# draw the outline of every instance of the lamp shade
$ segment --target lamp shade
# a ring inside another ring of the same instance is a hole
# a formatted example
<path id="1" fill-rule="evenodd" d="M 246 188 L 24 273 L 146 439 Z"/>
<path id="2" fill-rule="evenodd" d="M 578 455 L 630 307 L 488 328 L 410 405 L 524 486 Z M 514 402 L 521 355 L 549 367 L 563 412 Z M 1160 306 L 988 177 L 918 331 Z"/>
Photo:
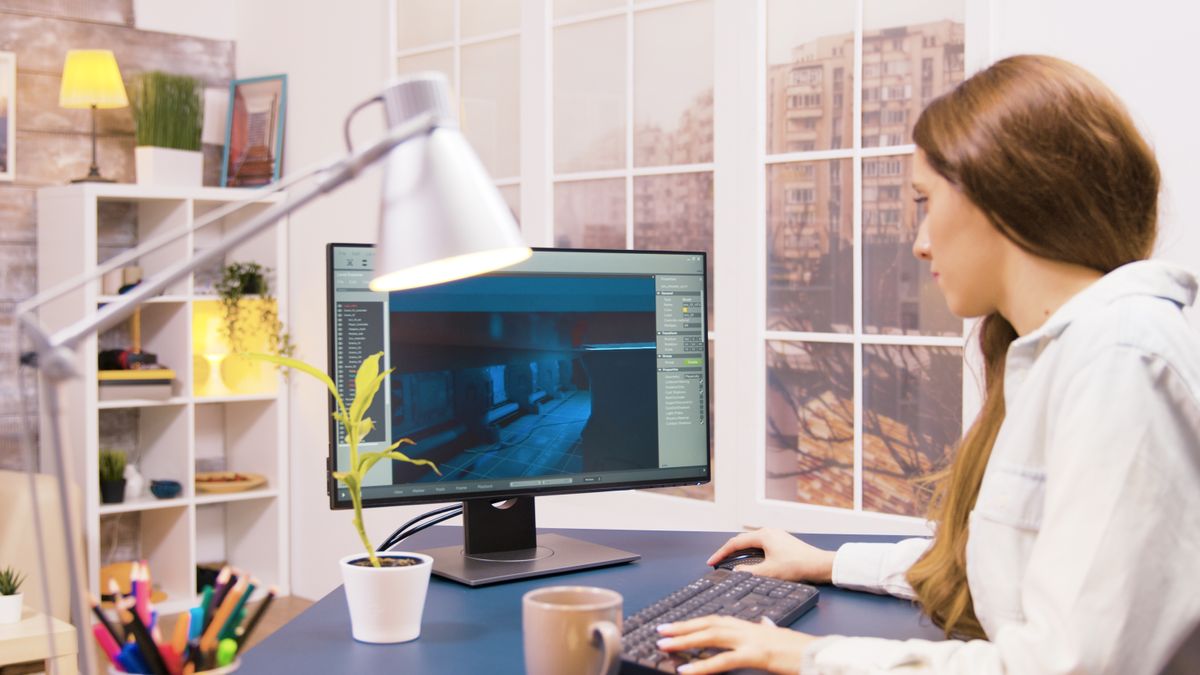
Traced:
<path id="1" fill-rule="evenodd" d="M 63 108 L 89 108 L 94 107 L 101 109 L 128 107 L 128 99 L 115 57 L 110 50 L 70 50 L 67 54 L 62 75 L 59 104 Z"/>
<path id="2" fill-rule="evenodd" d="M 375 252 L 376 276 L 369 285 L 372 291 L 401 290 L 451 281 L 512 265 L 528 258 L 533 253 L 523 240 L 511 212 L 452 118 L 446 123 L 393 149 L 384 162 L 380 229 Z M 421 100 L 444 115 L 448 99 L 444 77 L 429 75 L 423 80 L 411 81 L 407 104 Z"/>

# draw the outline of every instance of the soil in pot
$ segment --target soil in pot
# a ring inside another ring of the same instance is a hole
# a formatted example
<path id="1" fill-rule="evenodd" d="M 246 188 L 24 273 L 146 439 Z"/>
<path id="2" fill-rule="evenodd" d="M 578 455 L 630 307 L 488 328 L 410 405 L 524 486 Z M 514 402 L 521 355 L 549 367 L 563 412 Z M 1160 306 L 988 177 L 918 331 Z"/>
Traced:
<path id="1" fill-rule="evenodd" d="M 419 565 L 423 562 L 421 559 L 409 557 L 395 557 L 377 556 L 382 568 L 393 567 L 402 567 Z M 364 557 L 348 562 L 349 565 L 365 567 L 372 567 L 371 561 L 368 557 Z"/>

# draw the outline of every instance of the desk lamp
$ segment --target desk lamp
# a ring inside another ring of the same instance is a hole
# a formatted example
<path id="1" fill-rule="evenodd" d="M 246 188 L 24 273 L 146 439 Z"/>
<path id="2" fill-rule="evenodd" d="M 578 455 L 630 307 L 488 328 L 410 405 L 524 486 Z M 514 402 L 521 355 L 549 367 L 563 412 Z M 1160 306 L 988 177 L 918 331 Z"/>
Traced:
<path id="1" fill-rule="evenodd" d="M 63 70 L 59 102 L 60 107 L 76 109 L 91 109 L 91 119 L 92 157 L 89 172 L 86 177 L 75 179 L 71 182 L 114 182 L 111 178 L 102 177 L 98 168 L 96 156 L 96 110 L 128 107 L 128 100 L 115 57 L 110 50 L 68 50 Z"/>
<path id="2" fill-rule="evenodd" d="M 248 199 L 214 211 L 187 228 L 144 244 L 18 305 L 20 327 L 35 349 L 21 360 L 36 362 L 42 376 L 43 406 L 50 432 L 47 439 L 59 484 L 60 507 L 64 513 L 73 513 L 67 488 L 70 468 L 62 449 L 58 404 L 60 387 L 95 385 L 78 382 L 73 351 L 82 340 L 125 319 L 140 305 L 192 271 L 220 261 L 225 253 L 317 198 L 351 180 L 379 160 L 385 160 L 375 279 L 369 284 L 373 291 L 389 291 L 441 283 L 506 267 L 528 258 L 532 252 L 521 238 L 512 214 L 459 130 L 450 102 L 446 80 L 439 73 L 421 73 L 388 86 L 381 94 L 356 106 L 344 122 L 348 156 L 302 173 L 287 181 L 255 190 Z M 317 175 L 316 183 L 253 217 L 216 244 L 149 277 L 119 300 L 49 334 L 37 321 L 34 310 L 124 264 L 223 217 L 251 201 Z M 83 596 L 77 538 L 69 518 L 65 519 L 66 549 L 71 565 L 71 593 L 82 672 L 89 675 L 93 669 L 88 631 L 82 629 L 90 620 Z M 357 152 L 350 143 L 349 128 L 354 115 L 372 103 L 382 103 L 389 132 L 383 138 Z"/>

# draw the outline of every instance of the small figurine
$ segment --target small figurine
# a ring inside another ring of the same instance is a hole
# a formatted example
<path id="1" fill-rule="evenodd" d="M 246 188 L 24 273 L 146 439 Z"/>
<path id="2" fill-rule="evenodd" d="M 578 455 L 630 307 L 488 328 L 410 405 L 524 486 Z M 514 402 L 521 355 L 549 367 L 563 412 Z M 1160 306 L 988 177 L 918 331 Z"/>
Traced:
<path id="1" fill-rule="evenodd" d="M 124 470 L 124 477 L 126 481 L 126 499 L 137 499 L 143 497 L 145 485 L 145 480 L 138 470 L 135 464 L 131 463 L 127 463 Z"/>

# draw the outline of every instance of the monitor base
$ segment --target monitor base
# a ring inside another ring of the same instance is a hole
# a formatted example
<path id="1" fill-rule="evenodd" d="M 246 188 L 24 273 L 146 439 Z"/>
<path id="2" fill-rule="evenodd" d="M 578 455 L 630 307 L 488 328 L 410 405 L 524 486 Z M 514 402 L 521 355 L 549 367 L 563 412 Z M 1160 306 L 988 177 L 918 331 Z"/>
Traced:
<path id="1" fill-rule="evenodd" d="M 555 534 L 538 534 L 536 548 L 467 555 L 462 544 L 419 551 L 433 558 L 433 574 L 473 587 L 525 578 L 542 576 L 635 561 L 641 558 L 638 554 Z"/>

